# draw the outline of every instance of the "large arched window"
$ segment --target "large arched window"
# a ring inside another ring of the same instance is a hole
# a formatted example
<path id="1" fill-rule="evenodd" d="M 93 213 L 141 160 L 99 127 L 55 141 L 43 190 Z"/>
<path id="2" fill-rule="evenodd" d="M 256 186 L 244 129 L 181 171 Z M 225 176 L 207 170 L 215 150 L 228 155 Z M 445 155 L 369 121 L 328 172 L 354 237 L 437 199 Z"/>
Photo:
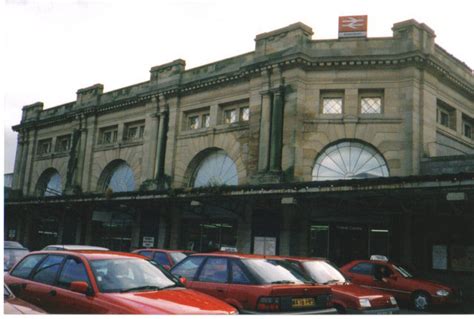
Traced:
<path id="1" fill-rule="evenodd" d="M 200 187 L 226 185 L 238 185 L 238 174 L 236 165 L 232 159 L 222 150 L 214 150 L 201 160 L 194 173 L 191 183 L 192 187 Z"/>
<path id="2" fill-rule="evenodd" d="M 388 166 L 381 154 L 374 148 L 368 145 L 355 141 L 345 141 L 327 147 L 318 157 L 312 171 L 312 181 L 330 180 L 347 179 L 359 179 L 389 176 Z"/>
<path id="3" fill-rule="evenodd" d="M 116 160 L 107 165 L 99 181 L 99 186 L 104 190 L 108 188 L 112 189 L 113 192 L 127 192 L 135 190 L 135 179 L 132 170 L 126 162 L 121 160 Z"/>
<path id="4" fill-rule="evenodd" d="M 56 169 L 50 168 L 43 172 L 40 177 L 37 184 L 36 188 L 36 192 L 38 196 L 43 196 L 47 197 L 52 196 L 58 196 L 62 195 L 62 186 L 61 177 Z"/>

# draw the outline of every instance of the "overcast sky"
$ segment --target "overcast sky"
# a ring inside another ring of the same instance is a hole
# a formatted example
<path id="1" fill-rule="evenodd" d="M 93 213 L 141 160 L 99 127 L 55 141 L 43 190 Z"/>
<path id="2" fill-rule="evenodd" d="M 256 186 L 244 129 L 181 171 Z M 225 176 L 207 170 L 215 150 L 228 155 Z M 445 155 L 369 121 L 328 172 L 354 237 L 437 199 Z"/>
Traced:
<path id="1" fill-rule="evenodd" d="M 149 68 L 180 58 L 185 60 L 187 69 L 248 52 L 254 50 L 254 39 L 257 34 L 273 30 L 300 21 L 313 28 L 313 39 L 337 39 L 338 16 L 347 15 L 368 15 L 368 37 L 392 36 L 391 28 L 394 23 L 413 18 L 430 26 L 436 33 L 436 43 L 472 68 L 474 67 L 474 53 L 472 5 L 469 0 L 433 1 L 399 0 L 388 1 L 374 0 L 333 0 L 329 1 L 307 0 L 168 0 L 143 1 L 95 0 L 5 0 L 2 19 L 5 29 L 2 54 L 4 107 L 2 115 L 4 126 L 4 173 L 13 172 L 16 147 L 16 135 L 10 127 L 20 123 L 22 106 L 42 100 L 45 109 L 76 100 L 76 90 L 98 83 L 103 83 L 105 92 L 149 80 Z"/>

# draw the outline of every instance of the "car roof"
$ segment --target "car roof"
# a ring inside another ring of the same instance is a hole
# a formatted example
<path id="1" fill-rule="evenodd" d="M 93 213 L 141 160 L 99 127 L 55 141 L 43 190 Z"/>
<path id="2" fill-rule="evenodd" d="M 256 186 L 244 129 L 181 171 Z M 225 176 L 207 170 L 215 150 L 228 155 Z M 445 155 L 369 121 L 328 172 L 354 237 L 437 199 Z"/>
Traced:
<path id="1" fill-rule="evenodd" d="M 287 260 L 300 261 L 300 262 L 309 261 L 328 261 L 328 259 L 320 257 L 315 257 L 297 256 L 280 256 L 283 258 Z"/>
<path id="2" fill-rule="evenodd" d="M 363 262 L 367 263 L 378 264 L 384 265 L 391 264 L 389 265 L 393 264 L 393 263 L 389 261 L 375 260 L 354 260 L 347 264 L 354 264 Z"/>
<path id="3" fill-rule="evenodd" d="M 4 241 L 4 248 L 9 249 L 28 249 L 21 244 L 21 243 L 14 241 Z"/>
<path id="4" fill-rule="evenodd" d="M 244 259 L 263 259 L 276 258 L 281 259 L 281 257 L 277 256 L 270 255 L 250 254 L 237 253 L 227 252 L 215 251 L 217 252 L 200 253 L 196 253 L 191 256 L 207 256 L 222 257 L 222 256 L 226 257 L 230 257 Z"/>
<path id="5" fill-rule="evenodd" d="M 105 251 L 109 251 L 109 249 L 104 247 L 95 246 L 83 245 L 49 245 L 45 247 L 41 250 L 47 250 L 53 248 L 52 250 L 56 249 L 59 250 L 68 250 L 72 251 L 83 250 L 92 250 Z"/>
<path id="6" fill-rule="evenodd" d="M 143 259 L 147 260 L 147 258 L 143 256 L 131 253 L 112 251 L 87 250 L 78 250 L 74 251 L 62 250 L 56 251 L 36 251 L 29 254 L 29 255 L 36 254 L 57 254 L 73 256 L 80 256 L 84 257 L 89 260 L 111 259 L 130 258 L 136 258 Z"/>
<path id="7" fill-rule="evenodd" d="M 132 253 L 142 251 L 162 252 L 177 252 L 182 253 L 187 252 L 191 252 L 193 251 L 185 250 L 172 250 L 168 249 L 150 248 L 142 248 L 134 250 L 133 249 Z"/>

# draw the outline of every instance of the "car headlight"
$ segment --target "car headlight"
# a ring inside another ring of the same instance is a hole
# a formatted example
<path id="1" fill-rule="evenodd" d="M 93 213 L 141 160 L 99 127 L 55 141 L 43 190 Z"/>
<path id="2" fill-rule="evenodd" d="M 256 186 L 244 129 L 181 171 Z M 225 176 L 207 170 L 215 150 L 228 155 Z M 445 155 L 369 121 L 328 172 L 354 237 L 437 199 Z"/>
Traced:
<path id="1" fill-rule="evenodd" d="M 444 297 L 449 295 L 449 291 L 442 289 L 437 291 L 436 290 L 436 295 L 441 296 L 443 296 Z"/>
<path id="2" fill-rule="evenodd" d="M 360 298 L 359 301 L 360 306 L 364 308 L 369 308 L 371 307 L 371 303 L 370 303 L 369 299 L 365 298 Z"/>
<path id="3" fill-rule="evenodd" d="M 392 305 L 397 305 L 397 303 L 396 299 L 392 296 L 390 296 L 390 301 Z"/>

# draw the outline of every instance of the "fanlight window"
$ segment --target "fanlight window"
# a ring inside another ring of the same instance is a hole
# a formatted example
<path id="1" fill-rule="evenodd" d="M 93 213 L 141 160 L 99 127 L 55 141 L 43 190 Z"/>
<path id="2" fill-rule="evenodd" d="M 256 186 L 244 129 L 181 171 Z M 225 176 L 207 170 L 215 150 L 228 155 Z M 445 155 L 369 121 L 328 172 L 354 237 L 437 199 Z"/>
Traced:
<path id="1" fill-rule="evenodd" d="M 192 185 L 195 187 L 215 186 L 224 185 L 238 185 L 238 177 L 237 168 L 233 160 L 223 151 L 216 151 L 204 158 L 196 169 Z"/>
<path id="2" fill-rule="evenodd" d="M 44 191 L 44 195 L 45 197 L 50 196 L 60 196 L 62 193 L 61 177 L 58 173 L 54 173 L 49 179 L 47 183 Z"/>
<path id="3" fill-rule="evenodd" d="M 346 179 L 359 179 L 389 176 L 388 166 L 382 156 L 373 147 L 356 142 L 343 142 L 329 147 L 318 157 L 312 172 L 312 180 L 316 181 Z"/>
<path id="4" fill-rule="evenodd" d="M 135 181 L 134 177 L 133 172 L 129 166 L 126 163 L 122 163 L 116 167 L 110 175 L 108 183 L 106 183 L 106 188 L 110 188 L 114 192 L 127 192 L 135 190 Z"/>

